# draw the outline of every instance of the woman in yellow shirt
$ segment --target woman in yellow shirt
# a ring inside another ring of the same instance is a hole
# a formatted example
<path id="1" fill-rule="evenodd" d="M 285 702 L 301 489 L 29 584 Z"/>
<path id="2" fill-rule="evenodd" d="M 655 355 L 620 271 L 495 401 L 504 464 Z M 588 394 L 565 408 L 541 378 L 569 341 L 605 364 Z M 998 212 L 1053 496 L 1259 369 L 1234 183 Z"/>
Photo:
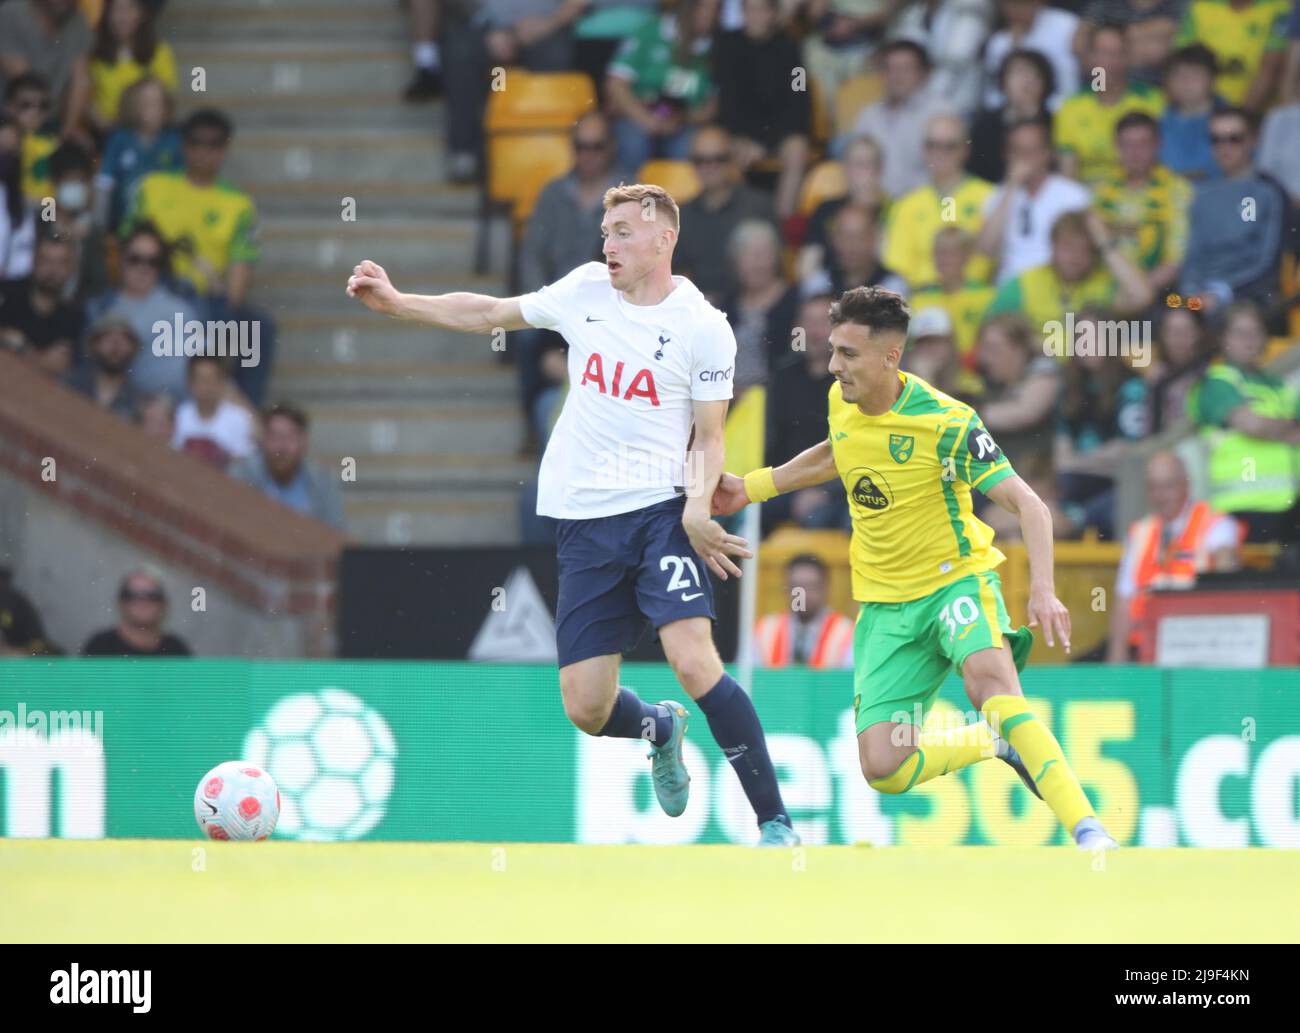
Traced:
<path id="1" fill-rule="evenodd" d="M 90 67 L 93 87 L 91 117 L 98 132 L 106 133 L 119 121 L 119 107 L 123 92 L 142 77 L 151 76 L 162 82 L 170 93 L 177 89 L 177 76 L 173 52 L 167 43 L 157 39 L 153 10 L 141 0 L 109 0 L 99 24 Z"/>

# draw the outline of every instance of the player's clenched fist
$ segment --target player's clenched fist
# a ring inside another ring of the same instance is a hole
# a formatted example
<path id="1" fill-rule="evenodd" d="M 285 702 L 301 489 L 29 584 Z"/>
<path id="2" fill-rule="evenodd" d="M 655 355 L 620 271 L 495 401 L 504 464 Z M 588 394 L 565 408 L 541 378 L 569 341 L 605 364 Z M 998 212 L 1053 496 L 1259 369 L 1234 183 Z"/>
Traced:
<path id="1" fill-rule="evenodd" d="M 723 473 L 719 480 L 711 501 L 711 513 L 715 516 L 725 516 L 733 514 L 744 508 L 751 501 L 745 490 L 744 479 L 734 474 Z"/>
<path id="2" fill-rule="evenodd" d="M 392 315 L 396 313 L 399 294 L 393 286 L 385 270 L 374 261 L 364 260 L 355 266 L 347 285 L 347 294 L 362 301 L 368 308 L 381 314 Z"/>

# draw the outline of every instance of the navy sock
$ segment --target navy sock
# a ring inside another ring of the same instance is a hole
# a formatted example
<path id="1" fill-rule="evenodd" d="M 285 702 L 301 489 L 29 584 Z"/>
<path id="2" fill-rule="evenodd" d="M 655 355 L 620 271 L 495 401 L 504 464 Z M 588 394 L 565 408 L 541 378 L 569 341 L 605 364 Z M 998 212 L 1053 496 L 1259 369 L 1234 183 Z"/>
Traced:
<path id="1" fill-rule="evenodd" d="M 629 738 L 647 738 L 654 746 L 661 746 L 671 736 L 672 722 L 667 709 L 661 705 L 644 703 L 632 690 L 620 687 L 609 718 L 598 734 L 606 737 Z M 651 736 L 645 735 L 648 729 Z"/>
<path id="2" fill-rule="evenodd" d="M 769 756 L 762 726 L 750 698 L 733 678 L 724 673 L 718 683 L 695 701 L 706 717 L 711 731 L 739 779 L 760 825 L 775 818 L 791 825 L 783 804 L 775 771 Z"/>

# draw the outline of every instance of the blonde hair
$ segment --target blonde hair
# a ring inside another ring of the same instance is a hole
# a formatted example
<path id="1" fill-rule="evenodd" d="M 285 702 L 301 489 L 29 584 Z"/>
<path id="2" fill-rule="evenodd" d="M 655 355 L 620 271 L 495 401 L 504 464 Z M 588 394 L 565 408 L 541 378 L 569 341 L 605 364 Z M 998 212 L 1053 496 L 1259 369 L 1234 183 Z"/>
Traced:
<path id="1" fill-rule="evenodd" d="M 644 218 L 658 220 L 661 213 L 666 213 L 669 224 L 674 231 L 680 231 L 680 213 L 677 203 L 663 187 L 652 184 L 620 184 L 607 190 L 603 200 L 603 208 L 607 211 L 620 204 L 634 202 L 640 205 Z M 652 215 L 647 217 L 645 213 L 648 207 Z"/>

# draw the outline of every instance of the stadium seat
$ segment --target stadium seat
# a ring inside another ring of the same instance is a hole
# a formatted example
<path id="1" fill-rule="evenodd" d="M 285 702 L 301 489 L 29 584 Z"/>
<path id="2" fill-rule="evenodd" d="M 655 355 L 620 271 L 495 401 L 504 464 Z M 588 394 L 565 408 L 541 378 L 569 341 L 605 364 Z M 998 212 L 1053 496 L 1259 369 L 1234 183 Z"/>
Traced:
<path id="1" fill-rule="evenodd" d="M 700 183 L 694 167 L 689 161 L 663 160 L 651 160 L 642 165 L 637 174 L 638 182 L 656 184 L 665 188 L 681 206 L 698 195 L 700 191 Z"/>
<path id="2" fill-rule="evenodd" d="M 835 132 L 837 136 L 850 132 L 861 110 L 880 98 L 883 93 L 883 81 L 878 74 L 864 73 L 845 80 L 838 89 L 835 99 Z"/>
<path id="3" fill-rule="evenodd" d="M 489 136 L 509 132 L 568 130 L 578 117 L 596 106 L 596 93 L 590 77 L 580 72 L 546 73 L 531 73 L 521 67 L 504 69 L 504 88 L 490 92 L 485 119 L 485 130 Z"/>
<path id="4" fill-rule="evenodd" d="M 490 165 L 489 194 L 493 202 L 509 206 L 517 231 L 527 221 L 544 186 L 551 180 L 566 173 L 572 166 L 574 161 L 571 137 L 567 131 L 521 135 L 508 134 L 489 142 Z"/>
<path id="5" fill-rule="evenodd" d="M 817 85 L 816 80 L 810 77 L 808 83 L 812 116 L 812 142 L 816 148 L 821 149 L 830 139 L 833 133 L 833 113 L 830 108 L 830 104 Z"/>
<path id="6" fill-rule="evenodd" d="M 810 216 L 815 209 L 826 200 L 842 196 L 847 192 L 847 184 L 842 164 L 837 161 L 823 161 L 812 168 L 806 176 L 801 190 L 799 204 L 799 214 L 805 217 Z"/>

